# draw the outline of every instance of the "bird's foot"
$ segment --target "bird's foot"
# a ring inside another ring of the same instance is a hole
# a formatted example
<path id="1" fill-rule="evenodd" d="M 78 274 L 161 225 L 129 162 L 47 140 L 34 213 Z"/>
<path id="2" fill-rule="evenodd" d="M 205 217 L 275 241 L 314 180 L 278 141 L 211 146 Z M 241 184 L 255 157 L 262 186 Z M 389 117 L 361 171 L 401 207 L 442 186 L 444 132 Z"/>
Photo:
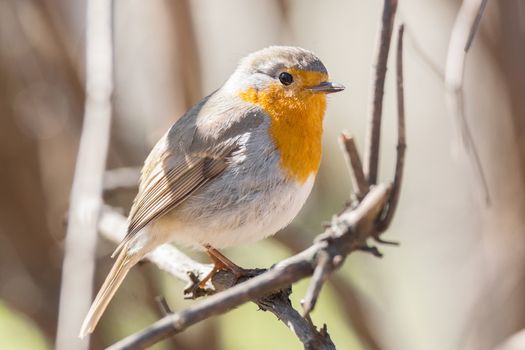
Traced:
<path id="1" fill-rule="evenodd" d="M 194 299 L 206 295 L 214 294 L 216 292 L 232 287 L 232 286 L 266 271 L 261 269 L 245 269 L 234 263 L 216 249 L 210 246 L 205 246 L 207 254 L 210 256 L 214 264 L 211 271 L 201 279 L 194 273 L 190 272 L 189 274 L 191 281 L 189 285 L 185 288 L 184 292 L 187 299 Z M 209 285 L 211 280 L 213 288 Z"/>
<path id="2" fill-rule="evenodd" d="M 201 280 L 197 274 L 193 271 L 189 271 L 188 274 L 190 281 L 183 291 L 185 299 L 196 299 L 203 296 L 214 294 L 215 290 L 206 286 L 205 282 L 201 288 Z"/>
<path id="3" fill-rule="evenodd" d="M 233 262 L 228 258 L 221 253 L 216 249 L 210 246 L 206 246 L 206 251 L 212 260 L 214 264 L 214 268 L 199 282 L 199 286 L 203 289 L 207 282 L 213 279 L 215 275 L 217 275 L 219 271 L 228 271 L 232 273 L 237 281 L 242 277 L 250 275 L 250 270 L 247 270 L 239 266 Z"/>

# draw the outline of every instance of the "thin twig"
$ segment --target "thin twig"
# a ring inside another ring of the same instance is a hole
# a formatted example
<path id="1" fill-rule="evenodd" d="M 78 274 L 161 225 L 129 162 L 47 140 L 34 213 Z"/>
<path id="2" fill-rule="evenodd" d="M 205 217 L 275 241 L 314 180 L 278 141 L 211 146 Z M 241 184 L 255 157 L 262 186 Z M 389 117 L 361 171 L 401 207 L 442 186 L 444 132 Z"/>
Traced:
<path id="1" fill-rule="evenodd" d="M 472 44 L 480 25 L 482 16 L 488 2 L 488 0 L 481 0 L 481 2 L 475 19 L 471 27 L 467 41 L 464 48 L 464 52 L 468 52 Z"/>
<path id="2" fill-rule="evenodd" d="M 421 46 L 420 42 L 413 32 L 410 27 L 405 31 L 405 35 L 409 41 L 409 45 L 407 45 L 407 49 L 413 49 L 415 54 L 422 59 L 423 62 L 439 80 L 442 83 L 445 79 L 445 72 L 429 53 L 425 51 L 425 49 Z"/>
<path id="3" fill-rule="evenodd" d="M 113 87 L 112 74 L 111 11 L 113 2 L 106 0 L 91 0 L 87 2 L 86 19 L 86 97 L 84 122 L 77 159 L 71 197 L 71 203 L 65 244 L 56 345 L 56 349 L 88 349 L 90 340 L 81 341 L 76 335 L 91 302 L 92 286 L 95 264 L 94 260 L 97 237 L 97 223 L 102 203 L 103 178 L 110 135 L 111 113 L 111 96 Z"/>
<path id="4" fill-rule="evenodd" d="M 398 128 L 397 147 L 397 151 L 394 180 L 391 193 L 386 210 L 385 214 L 379 225 L 379 229 L 382 233 L 389 227 L 396 210 L 400 195 L 404 169 L 406 146 L 405 112 L 404 95 L 403 61 L 403 48 L 404 26 L 402 23 L 398 30 L 398 34 L 396 62 L 397 99 Z M 385 243 L 385 241 L 380 242 Z"/>
<path id="5" fill-rule="evenodd" d="M 303 308 L 303 315 L 304 317 L 310 314 L 310 312 L 314 309 L 319 295 L 323 285 L 329 276 L 332 270 L 332 264 L 329 259 L 329 255 L 325 251 L 321 251 L 317 258 L 317 265 L 315 269 L 308 289 L 306 293 L 305 297 L 301 303 Z"/>
<path id="6" fill-rule="evenodd" d="M 313 274 L 313 262 L 320 251 L 326 251 L 329 255 L 331 262 L 336 256 L 346 255 L 358 249 L 365 244 L 366 240 L 375 234 L 375 225 L 377 217 L 386 203 L 389 193 L 389 187 L 381 184 L 373 188 L 356 208 L 345 210 L 342 214 L 335 218 L 332 224 L 322 235 L 323 239 L 319 239 L 309 248 L 289 258 L 282 261 L 266 272 L 222 292 L 209 297 L 180 312 L 165 317 L 143 330 L 118 342 L 109 348 L 113 350 L 120 349 L 135 349 L 147 347 L 167 337 L 180 332 L 192 325 L 212 316 L 224 313 L 232 308 L 251 300 L 256 300 L 285 288 L 301 279 Z"/>
<path id="7" fill-rule="evenodd" d="M 155 300 L 163 316 L 170 315 L 168 314 L 173 314 L 173 312 L 164 296 L 160 295 L 155 298 Z"/>
<path id="8" fill-rule="evenodd" d="M 382 19 L 377 44 L 375 64 L 373 68 L 373 92 L 371 98 L 371 112 L 369 118 L 369 125 L 367 131 L 367 138 L 366 138 L 364 171 L 370 185 L 377 184 L 381 126 L 381 120 L 383 103 L 384 85 L 388 58 L 395 14 L 397 7 L 397 0 L 384 0 L 382 14 Z"/>
<path id="9" fill-rule="evenodd" d="M 138 187 L 139 180 L 140 176 L 140 168 L 134 167 L 124 167 L 120 168 L 112 169 L 106 171 L 104 175 L 104 191 L 111 191 L 122 188 L 129 188 L 133 189 Z"/>
<path id="10" fill-rule="evenodd" d="M 368 191 L 369 187 L 368 183 L 365 177 L 361 161 L 354 138 L 347 133 L 343 132 L 340 137 L 340 142 L 344 152 L 343 153 L 345 156 L 349 170 L 353 191 L 358 200 L 360 200 L 365 196 Z"/>
<path id="11" fill-rule="evenodd" d="M 466 56 L 465 46 L 469 39 L 470 34 L 479 14 L 483 14 L 479 7 L 483 5 L 481 0 L 464 0 L 458 13 L 452 32 L 449 44 L 446 64 L 445 77 L 446 94 L 449 110 L 454 120 L 457 124 L 458 133 L 472 166 L 477 179 L 481 186 L 483 191 L 485 202 L 490 205 L 490 196 L 488 184 L 486 179 L 478 152 L 467 120 L 465 111 L 463 85 Z"/>

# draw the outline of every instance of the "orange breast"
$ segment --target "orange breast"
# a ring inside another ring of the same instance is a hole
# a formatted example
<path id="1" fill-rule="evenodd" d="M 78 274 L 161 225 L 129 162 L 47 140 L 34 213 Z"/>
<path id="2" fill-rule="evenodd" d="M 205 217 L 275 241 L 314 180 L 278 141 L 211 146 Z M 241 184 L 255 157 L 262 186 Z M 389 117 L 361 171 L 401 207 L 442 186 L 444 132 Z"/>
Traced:
<path id="1" fill-rule="evenodd" d="M 271 120 L 270 129 L 271 136 L 281 154 L 280 164 L 287 176 L 300 182 L 304 183 L 312 173 L 316 173 L 320 164 L 322 149 L 322 134 L 323 128 L 322 124 L 326 106 L 326 95 L 312 93 L 304 89 L 288 90 L 283 88 L 280 84 L 276 83 L 263 90 L 258 90 L 250 88 L 240 93 L 240 97 L 245 101 L 256 104 L 266 111 Z M 313 86 L 326 79 L 326 76 L 316 72 L 302 72 L 301 79 L 301 84 L 307 86 Z"/>

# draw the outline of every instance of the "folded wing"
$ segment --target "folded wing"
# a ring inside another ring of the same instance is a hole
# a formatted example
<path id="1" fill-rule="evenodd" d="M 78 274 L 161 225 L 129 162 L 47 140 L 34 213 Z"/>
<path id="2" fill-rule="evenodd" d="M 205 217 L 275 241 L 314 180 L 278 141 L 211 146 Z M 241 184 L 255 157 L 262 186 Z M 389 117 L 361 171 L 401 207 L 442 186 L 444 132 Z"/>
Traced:
<path id="1" fill-rule="evenodd" d="M 164 215 L 181 203 L 195 191 L 222 173 L 228 167 L 228 158 L 236 148 L 235 144 L 221 145 L 208 152 L 202 152 L 184 157 L 173 157 L 167 156 L 155 158 L 157 160 L 156 164 L 148 164 L 151 169 L 143 174 L 141 181 L 141 187 L 132 207 L 129 217 L 128 233 L 112 255 L 116 256 L 122 247 L 142 229 L 154 220 Z"/>

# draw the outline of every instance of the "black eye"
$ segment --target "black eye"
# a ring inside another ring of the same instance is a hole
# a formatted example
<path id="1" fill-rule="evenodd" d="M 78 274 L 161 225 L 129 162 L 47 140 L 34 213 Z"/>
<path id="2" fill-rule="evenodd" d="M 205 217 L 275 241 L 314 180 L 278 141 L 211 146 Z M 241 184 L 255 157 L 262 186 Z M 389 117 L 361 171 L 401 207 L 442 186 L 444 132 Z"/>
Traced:
<path id="1" fill-rule="evenodd" d="M 284 85 L 290 85 L 292 82 L 293 84 L 293 76 L 290 74 L 286 72 L 282 72 L 281 74 L 280 72 L 279 78 L 280 82 Z"/>

